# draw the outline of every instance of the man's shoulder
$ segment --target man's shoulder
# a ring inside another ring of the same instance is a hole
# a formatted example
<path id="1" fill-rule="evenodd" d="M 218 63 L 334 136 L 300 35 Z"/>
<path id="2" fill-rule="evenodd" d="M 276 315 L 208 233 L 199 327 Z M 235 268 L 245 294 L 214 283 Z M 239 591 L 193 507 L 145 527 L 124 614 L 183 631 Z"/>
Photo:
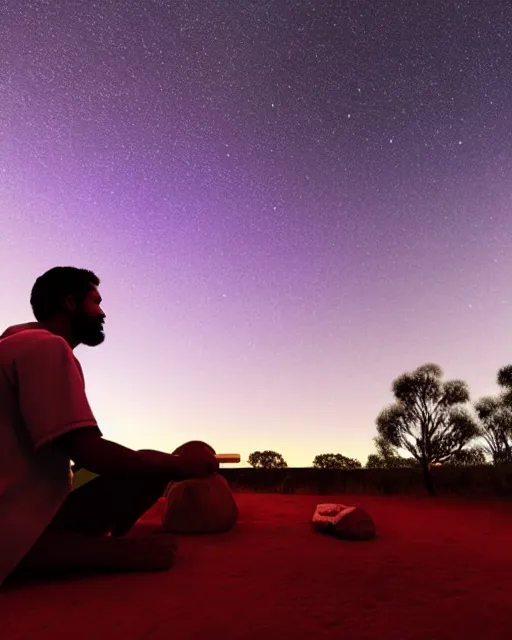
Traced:
<path id="1" fill-rule="evenodd" d="M 41 329 L 40 323 L 32 321 L 34 322 L 28 322 L 9 326 L 0 336 L 0 339 L 6 338 L 24 331 L 31 329 Z"/>
<path id="2" fill-rule="evenodd" d="M 18 355 L 34 353 L 54 351 L 59 353 L 65 352 L 72 355 L 72 351 L 65 339 L 45 329 L 39 328 L 29 328 L 11 334 L 4 338 L 0 339 L 0 349 L 9 351 L 14 355 Z"/>

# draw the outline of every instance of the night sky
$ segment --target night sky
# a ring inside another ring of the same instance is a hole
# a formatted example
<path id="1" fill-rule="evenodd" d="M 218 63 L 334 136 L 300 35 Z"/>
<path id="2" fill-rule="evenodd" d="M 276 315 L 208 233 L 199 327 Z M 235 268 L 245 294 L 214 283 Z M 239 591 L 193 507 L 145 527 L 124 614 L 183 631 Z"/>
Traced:
<path id="1" fill-rule="evenodd" d="M 426 362 L 437 362 L 448 377 L 467 380 L 473 400 L 496 391 L 497 369 L 512 362 L 512 6 L 509 0 L 422 1 L 186 0 L 67 0 L 31 1 L 5 0 L 0 5 L 0 274 L 2 282 L 0 326 L 32 320 L 28 294 L 36 277 L 56 264 L 90 268 L 99 275 L 107 319 L 105 344 L 95 349 L 80 347 L 75 351 L 85 371 L 89 399 L 105 436 L 131 447 L 170 450 L 187 439 L 205 439 L 219 451 L 240 452 L 244 461 L 253 450 L 272 449 L 282 453 L 290 466 L 310 465 L 317 453 L 338 452 L 364 461 L 374 449 L 375 417 L 392 399 L 391 380 Z"/>

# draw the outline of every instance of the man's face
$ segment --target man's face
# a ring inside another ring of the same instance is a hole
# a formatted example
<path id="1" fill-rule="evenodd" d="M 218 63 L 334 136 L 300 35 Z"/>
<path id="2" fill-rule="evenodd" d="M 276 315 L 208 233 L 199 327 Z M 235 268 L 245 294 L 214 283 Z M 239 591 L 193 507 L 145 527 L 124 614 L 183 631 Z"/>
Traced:
<path id="1" fill-rule="evenodd" d="M 96 287 L 92 287 L 85 298 L 82 303 L 78 305 L 72 317 L 72 326 L 73 332 L 79 342 L 88 346 L 96 346 L 100 344 L 104 341 L 105 337 L 103 330 L 103 324 L 106 316 L 101 307 L 102 298 Z"/>

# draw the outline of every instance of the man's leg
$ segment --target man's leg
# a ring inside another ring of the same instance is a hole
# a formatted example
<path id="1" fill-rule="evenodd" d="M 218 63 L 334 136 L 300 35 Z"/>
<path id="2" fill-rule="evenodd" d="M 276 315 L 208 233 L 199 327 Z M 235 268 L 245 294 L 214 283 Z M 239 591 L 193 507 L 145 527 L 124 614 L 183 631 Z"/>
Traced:
<path id="1" fill-rule="evenodd" d="M 72 491 L 48 527 L 12 575 L 12 580 L 34 574 L 89 569 L 99 571 L 151 571 L 168 569 L 172 566 L 176 550 L 175 536 L 167 534 L 134 538 L 125 536 L 141 516 L 163 495 L 169 482 L 168 478 L 144 478 L 100 476 Z M 106 533 L 111 533 L 113 537 L 107 537 Z"/>
<path id="2" fill-rule="evenodd" d="M 98 476 L 70 493 L 48 528 L 49 531 L 70 531 L 90 536 L 101 536 L 111 532 L 115 536 L 124 536 L 144 513 L 150 509 L 164 494 L 170 478 L 145 478 Z"/>
<path id="3" fill-rule="evenodd" d="M 157 536 L 131 537 L 87 536 L 73 532 L 45 531 L 9 577 L 5 581 L 5 585 L 27 578 L 42 576 L 52 576 L 67 572 L 81 571 L 104 572 L 136 572 L 161 571 L 170 569 L 173 565 L 176 552 L 176 538 L 169 534 L 162 534 Z"/>

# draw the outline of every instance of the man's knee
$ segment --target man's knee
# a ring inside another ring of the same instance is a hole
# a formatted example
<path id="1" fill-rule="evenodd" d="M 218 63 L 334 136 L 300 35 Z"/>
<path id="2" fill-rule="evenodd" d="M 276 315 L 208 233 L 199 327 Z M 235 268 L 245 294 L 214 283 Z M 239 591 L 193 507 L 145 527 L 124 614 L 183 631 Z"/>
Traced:
<path id="1" fill-rule="evenodd" d="M 213 447 L 207 443 L 202 441 L 190 441 L 181 445 L 176 449 L 174 450 L 174 454 L 193 454 L 198 451 L 204 450 L 205 449 L 214 454 L 216 453 Z"/>
<path id="2" fill-rule="evenodd" d="M 214 454 L 216 453 L 213 447 L 207 443 L 202 441 L 189 441 L 179 446 L 179 447 L 174 450 L 173 454 L 177 454 L 184 453 L 189 451 L 191 452 L 199 450 L 197 449 L 205 448 Z M 138 452 L 145 453 L 159 453 L 158 451 L 149 449 L 139 449 Z"/>

